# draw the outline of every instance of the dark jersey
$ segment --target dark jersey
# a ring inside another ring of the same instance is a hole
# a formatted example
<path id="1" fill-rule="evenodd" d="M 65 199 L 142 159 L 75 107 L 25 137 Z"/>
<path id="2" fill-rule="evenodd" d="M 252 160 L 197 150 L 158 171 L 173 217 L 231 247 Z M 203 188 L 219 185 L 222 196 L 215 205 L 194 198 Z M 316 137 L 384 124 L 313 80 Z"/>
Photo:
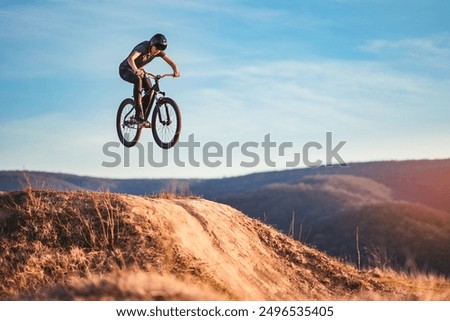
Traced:
<path id="1" fill-rule="evenodd" d="M 130 54 L 134 52 L 135 51 L 139 52 L 140 54 L 134 61 L 136 65 L 137 68 L 141 68 L 150 62 L 156 57 L 163 57 L 167 54 L 163 51 L 159 51 L 161 52 L 156 55 L 152 55 L 150 52 L 150 48 L 149 41 L 144 41 L 134 47 Z M 121 70 L 122 68 L 131 69 L 131 66 L 127 63 L 128 56 L 120 65 Z"/>

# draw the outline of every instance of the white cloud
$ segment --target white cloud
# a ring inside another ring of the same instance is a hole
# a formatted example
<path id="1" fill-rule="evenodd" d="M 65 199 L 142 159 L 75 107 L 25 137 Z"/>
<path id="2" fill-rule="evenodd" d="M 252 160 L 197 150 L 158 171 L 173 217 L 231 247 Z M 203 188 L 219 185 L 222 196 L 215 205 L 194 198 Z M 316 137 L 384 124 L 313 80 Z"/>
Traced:
<path id="1" fill-rule="evenodd" d="M 364 50 L 375 53 L 379 53 L 388 50 L 399 50 L 406 54 L 412 53 L 415 54 L 426 54 L 434 56 L 439 56 L 448 57 L 450 54 L 450 47 L 448 43 L 449 39 L 448 35 L 443 35 L 439 36 L 435 36 L 427 38 L 410 38 L 395 40 L 378 39 L 369 41 L 366 45 L 362 46 Z"/>
<path id="2" fill-rule="evenodd" d="M 361 50 L 372 54 L 376 57 L 389 61 L 392 65 L 396 65 L 400 68 L 405 66 L 410 70 L 419 71 L 425 74 L 432 74 L 435 76 L 447 77 L 450 70 L 450 34 L 445 33 L 441 34 L 433 35 L 425 38 L 407 38 L 394 40 L 380 39 L 372 40 L 361 46 Z"/>

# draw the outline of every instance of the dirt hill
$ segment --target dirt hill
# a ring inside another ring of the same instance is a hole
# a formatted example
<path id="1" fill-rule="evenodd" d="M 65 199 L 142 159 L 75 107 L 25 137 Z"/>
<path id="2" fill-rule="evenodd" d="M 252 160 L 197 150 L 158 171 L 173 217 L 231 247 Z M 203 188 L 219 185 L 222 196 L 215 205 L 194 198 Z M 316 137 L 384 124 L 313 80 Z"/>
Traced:
<path id="1" fill-rule="evenodd" d="M 378 299 L 389 300 L 433 299 L 450 300 L 450 281 L 439 277 L 419 275 L 404 276 L 387 271 L 360 271 L 292 239 L 259 221 L 250 218 L 229 206 L 198 198 L 178 198 L 171 194 L 164 194 L 157 197 L 143 197 L 111 193 L 38 191 L 28 189 L 27 191 L 0 193 L 0 299 L 91 300 L 304 300 Z"/>

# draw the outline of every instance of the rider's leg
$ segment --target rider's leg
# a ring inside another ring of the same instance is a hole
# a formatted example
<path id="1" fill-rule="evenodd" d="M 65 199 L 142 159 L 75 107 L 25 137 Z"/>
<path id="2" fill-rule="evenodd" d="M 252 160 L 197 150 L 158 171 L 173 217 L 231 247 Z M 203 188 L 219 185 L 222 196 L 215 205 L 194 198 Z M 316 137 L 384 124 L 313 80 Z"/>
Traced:
<path id="1" fill-rule="evenodd" d="M 133 94 L 135 103 L 136 113 L 136 118 L 141 119 L 145 118 L 144 117 L 142 105 L 142 82 L 141 78 L 137 77 L 140 80 L 138 80 L 134 83 L 134 87 Z"/>
<path id="2" fill-rule="evenodd" d="M 152 85 L 150 79 L 148 77 L 144 77 L 142 80 L 142 85 L 145 90 L 146 93 L 150 88 L 151 90 Z"/>
<path id="3" fill-rule="evenodd" d="M 122 79 L 133 84 L 134 85 L 133 92 L 133 96 L 135 104 L 136 112 L 136 118 L 139 120 L 143 120 L 144 116 L 143 114 L 142 101 L 142 89 L 143 83 L 142 78 L 139 77 L 130 70 L 128 69 L 120 69 L 119 73 Z"/>

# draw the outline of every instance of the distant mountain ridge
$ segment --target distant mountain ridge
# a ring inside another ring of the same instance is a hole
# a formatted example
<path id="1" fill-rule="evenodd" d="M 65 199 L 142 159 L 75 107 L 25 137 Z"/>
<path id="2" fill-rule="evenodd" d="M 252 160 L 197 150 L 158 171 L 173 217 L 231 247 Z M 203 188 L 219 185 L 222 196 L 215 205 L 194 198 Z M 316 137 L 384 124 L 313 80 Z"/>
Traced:
<path id="1" fill-rule="evenodd" d="M 0 190 L 9 191 L 20 190 L 30 183 L 34 188 L 43 189 L 49 189 L 62 191 L 77 190 L 98 191 L 125 192 L 123 193 L 141 195 L 157 193 L 166 187 L 170 180 L 160 179 L 119 179 L 99 178 L 87 176 L 80 176 L 71 174 L 33 171 L 0 171 Z"/>
<path id="2" fill-rule="evenodd" d="M 112 192 L 140 195 L 152 195 L 164 190 L 186 194 L 193 194 L 200 195 L 213 200 L 221 196 L 254 190 L 274 183 L 293 184 L 297 183 L 306 176 L 319 175 L 349 175 L 369 178 L 390 188 L 394 199 L 421 203 L 441 210 L 450 211 L 450 159 L 436 160 L 383 161 L 359 163 L 350 163 L 348 168 L 339 166 L 297 169 L 257 173 L 229 178 L 203 179 L 119 179 L 99 178 L 58 173 L 24 171 L 0 171 L 0 190 L 9 191 L 21 189 L 25 183 L 24 173 L 26 173 L 32 185 L 37 188 L 45 188 L 59 190 L 108 190 Z"/>

